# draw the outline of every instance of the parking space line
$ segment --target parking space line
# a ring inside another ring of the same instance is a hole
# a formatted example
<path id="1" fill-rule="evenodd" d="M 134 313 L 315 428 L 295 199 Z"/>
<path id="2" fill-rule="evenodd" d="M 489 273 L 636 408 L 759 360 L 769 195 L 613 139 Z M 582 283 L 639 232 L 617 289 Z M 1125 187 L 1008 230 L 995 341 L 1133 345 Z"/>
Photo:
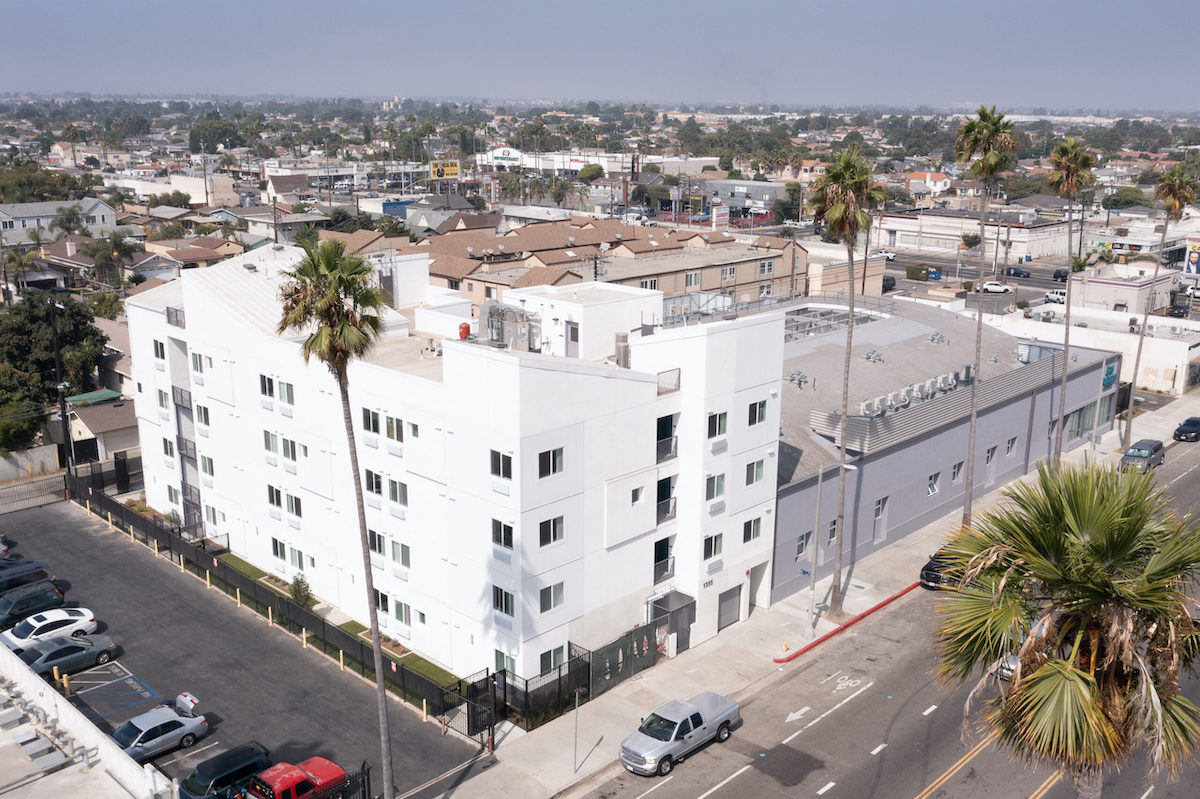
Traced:
<path id="1" fill-rule="evenodd" d="M 870 753 L 872 755 L 876 755 L 888 746 L 886 743 L 882 743 L 873 749 Z"/>
<path id="2" fill-rule="evenodd" d="M 221 741 L 213 741 L 205 746 L 192 749 L 180 750 L 175 757 L 161 763 L 157 764 L 160 768 L 176 763 L 186 756 L 199 753 L 220 745 Z"/>
<path id="3" fill-rule="evenodd" d="M 818 796 L 822 795 L 835 786 L 836 782 L 830 781 L 826 785 L 816 792 Z"/>
<path id="4" fill-rule="evenodd" d="M 938 706 L 935 704 L 927 708 L 922 714 L 923 716 L 927 716 L 936 710 Z"/>
<path id="5" fill-rule="evenodd" d="M 78 692 L 77 696 L 102 718 L 157 698 L 158 694 L 134 675 L 130 674 L 123 678 Z M 112 690 L 122 684 L 127 686 L 126 690 Z M 121 697 L 137 697 L 130 701 Z M 109 708 L 101 713 L 101 707 Z M 109 696 L 114 697 L 110 700 L 105 698 Z M 82 694 L 92 694 L 87 697 Z M 96 694 L 97 690 L 103 693 Z"/>
<path id="6" fill-rule="evenodd" d="M 83 693 L 107 686 L 117 682 L 123 681 L 134 676 L 127 669 L 121 667 L 125 674 L 113 677 L 102 682 L 98 682 L 94 684 L 84 684 L 88 686 L 80 689 L 79 677 L 82 675 L 75 675 L 71 677 L 72 688 L 76 694 Z M 89 672 L 83 672 L 84 676 Z"/>
<path id="7" fill-rule="evenodd" d="M 712 794 L 741 774 L 750 768 L 750 764 L 747 764 L 727 778 L 696 798 L 699 799 L 704 799 Z"/>
<path id="8" fill-rule="evenodd" d="M 642 799 L 660 787 L 674 779 L 674 776 L 670 776 L 659 782 L 653 787 L 641 794 L 635 799 Z"/>

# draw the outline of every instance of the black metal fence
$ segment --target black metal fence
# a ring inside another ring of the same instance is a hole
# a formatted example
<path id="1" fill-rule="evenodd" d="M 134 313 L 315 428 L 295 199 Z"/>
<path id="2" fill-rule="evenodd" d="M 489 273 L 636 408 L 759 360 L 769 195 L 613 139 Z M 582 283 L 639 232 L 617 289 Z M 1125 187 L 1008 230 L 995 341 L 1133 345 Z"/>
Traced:
<path id="1" fill-rule="evenodd" d="M 228 565 L 209 549 L 209 542 L 202 540 L 192 543 L 184 538 L 182 531 L 166 522 L 153 520 L 124 505 L 81 479 L 67 474 L 65 478 L 68 495 L 117 528 L 194 574 L 287 631 L 301 638 L 305 645 L 316 648 L 338 662 L 340 666 L 375 681 L 375 674 L 371 642 L 326 621 L 316 613 L 292 601 L 290 597 Z M 445 726 L 486 746 L 486 733 L 493 720 L 485 694 L 482 703 L 479 687 L 460 680 L 446 687 L 394 660 L 385 656 L 385 683 L 388 689 L 407 702 L 422 706 L 429 715 L 441 718 Z"/>
<path id="2" fill-rule="evenodd" d="M 78 477 L 93 488 L 107 493 L 118 494 L 144 489 L 141 455 L 128 457 L 123 453 L 117 453 L 113 459 L 105 461 L 95 461 L 84 463 L 78 463 L 75 472 Z"/>

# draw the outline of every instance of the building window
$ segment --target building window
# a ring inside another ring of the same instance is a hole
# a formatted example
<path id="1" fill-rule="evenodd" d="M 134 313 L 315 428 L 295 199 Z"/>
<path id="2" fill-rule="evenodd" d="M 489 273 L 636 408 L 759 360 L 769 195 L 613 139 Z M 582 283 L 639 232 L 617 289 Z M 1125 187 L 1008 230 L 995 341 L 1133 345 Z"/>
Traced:
<path id="1" fill-rule="evenodd" d="M 748 425 L 752 426 L 756 424 L 764 422 L 766 418 L 766 411 L 767 403 L 765 399 L 754 403 L 750 403 L 748 407 Z"/>
<path id="2" fill-rule="evenodd" d="M 460 290 L 461 281 L 453 279 L 447 279 L 447 287 L 451 290 Z"/>
<path id="3" fill-rule="evenodd" d="M 768 283 L 764 283 L 759 285 L 759 295 L 760 299 L 766 298 L 772 296 L 772 284 Z"/>
<path id="4" fill-rule="evenodd" d="M 198 353 L 192 352 L 191 357 L 192 371 L 199 374 L 203 374 L 205 370 L 205 356 Z M 211 358 L 208 359 L 209 365 L 211 365 Z"/>
<path id="5" fill-rule="evenodd" d="M 551 450 L 539 453 L 539 478 L 544 478 L 559 473 L 563 470 L 563 448 L 558 448 Z"/>
<path id="6" fill-rule="evenodd" d="M 561 582 L 545 587 L 540 590 L 540 612 L 544 613 L 561 606 L 564 601 L 564 583 Z"/>
<path id="7" fill-rule="evenodd" d="M 302 551 L 295 548 L 290 548 L 290 562 L 293 567 L 300 571 L 305 571 L 304 554 Z M 314 563 L 313 559 L 309 558 L 310 566 Z"/>
<path id="8" fill-rule="evenodd" d="M 393 480 L 389 480 L 389 500 L 392 502 L 404 507 L 408 506 L 407 484 L 402 482 Z"/>
<path id="9" fill-rule="evenodd" d="M 644 289 L 650 289 L 657 290 L 657 278 L 650 278 L 648 279 L 644 279 L 640 281 L 640 287 Z"/>
<path id="10" fill-rule="evenodd" d="M 170 395 L 165 391 L 161 390 L 157 390 L 157 394 L 158 406 L 162 409 L 169 409 L 170 399 Z"/>
<path id="11" fill-rule="evenodd" d="M 378 495 L 382 495 L 383 477 L 369 469 L 365 471 L 365 487 L 368 492 Z"/>
<path id="12" fill-rule="evenodd" d="M 697 271 L 685 273 L 685 288 L 695 288 L 701 286 L 701 272 Z"/>
<path id="13" fill-rule="evenodd" d="M 212 458 L 208 456 L 201 455 L 199 459 L 200 463 L 200 469 L 203 474 L 210 476 L 214 476 L 214 466 Z"/>
<path id="14" fill-rule="evenodd" d="M 496 519 L 492 519 L 491 523 L 492 527 L 492 539 L 494 544 L 509 549 L 513 548 L 513 527 Z"/>
<path id="15" fill-rule="evenodd" d="M 374 600 L 376 609 L 385 614 L 389 612 L 389 599 L 388 595 L 377 590 L 374 590 Z"/>
<path id="16" fill-rule="evenodd" d="M 938 493 L 940 480 L 940 472 L 929 475 L 927 486 L 927 495 L 931 496 Z"/>
<path id="17" fill-rule="evenodd" d="M 295 462 L 297 459 L 297 454 L 296 441 L 284 438 L 281 441 L 281 454 L 286 459 Z"/>
<path id="18" fill-rule="evenodd" d="M 405 568 L 409 568 L 411 564 L 409 545 L 393 540 L 391 544 L 391 552 L 392 560 Z"/>
<path id="19" fill-rule="evenodd" d="M 153 344 L 154 358 L 161 360 L 165 359 L 165 346 L 163 342 L 154 339 Z"/>
<path id="20" fill-rule="evenodd" d="M 489 286 L 485 286 L 484 293 L 485 299 L 492 299 L 495 295 L 495 291 L 494 287 Z"/>
<path id="21" fill-rule="evenodd" d="M 998 447 L 994 445 L 986 450 L 985 459 L 985 465 L 991 464 L 994 458 L 997 448 Z"/>
<path id="22" fill-rule="evenodd" d="M 721 555 L 723 547 L 723 534 L 718 533 L 704 538 L 703 549 L 703 558 L 707 560 Z"/>
<path id="23" fill-rule="evenodd" d="M 539 545 L 544 546 L 561 541 L 564 536 L 564 516 L 558 516 L 551 519 L 542 521 L 539 526 Z"/>
<path id="24" fill-rule="evenodd" d="M 773 274 L 774 268 L 774 260 L 765 260 L 760 262 L 759 266 L 760 268 L 760 275 L 764 276 Z"/>
<path id="25" fill-rule="evenodd" d="M 760 537 L 761 529 L 761 517 L 745 521 L 743 527 L 743 543 L 747 543 Z"/>
<path id="26" fill-rule="evenodd" d="M 380 420 L 379 413 L 363 407 L 362 412 L 362 427 L 365 432 L 376 434 L 380 433 Z"/>
<path id="27" fill-rule="evenodd" d="M 827 534 L 827 544 L 832 544 L 837 540 L 838 524 L 836 518 L 829 523 Z"/>
<path id="28" fill-rule="evenodd" d="M 764 460 L 760 460 L 746 464 L 746 485 L 749 486 L 761 481 L 764 473 Z"/>
<path id="29" fill-rule="evenodd" d="M 384 554 L 386 543 L 385 537 L 373 530 L 368 529 L 368 541 L 370 551 L 380 555 Z"/>
<path id="30" fill-rule="evenodd" d="M 501 453 L 493 449 L 490 454 L 491 470 L 491 475 L 505 479 L 512 479 L 512 460 L 511 455 Z"/>
<path id="31" fill-rule="evenodd" d="M 564 646 L 559 646 L 540 654 L 540 673 L 545 673 L 555 668 L 562 666 L 564 662 Z"/>
<path id="32" fill-rule="evenodd" d="M 515 660 L 501 650 L 495 650 L 495 671 L 498 672 L 502 671 L 511 674 L 515 673 Z"/>
<path id="33" fill-rule="evenodd" d="M 1013 454 L 1017 440 L 1017 436 L 1012 436 L 1014 437 L 1009 438 L 1006 445 L 1006 455 L 1010 456 Z"/>
<path id="34" fill-rule="evenodd" d="M 394 603 L 394 615 L 397 621 L 406 626 L 411 626 L 411 612 L 408 604 L 396 600 Z"/>
<path id="35" fill-rule="evenodd" d="M 874 519 L 878 520 L 882 518 L 885 512 L 888 498 L 883 496 L 875 501 L 874 510 Z"/>
<path id="36" fill-rule="evenodd" d="M 410 437 L 415 439 L 419 437 L 419 428 L 418 424 L 410 422 L 409 425 L 409 433 Z"/>
<path id="37" fill-rule="evenodd" d="M 643 495 L 643 487 L 638 487 L 631 490 L 631 504 L 636 505 L 641 499 Z"/>
<path id="38" fill-rule="evenodd" d="M 734 281 L 736 274 L 736 266 L 723 266 L 721 270 L 721 282 L 727 282 Z"/>
<path id="39" fill-rule="evenodd" d="M 163 438 L 163 453 L 168 457 L 173 458 L 175 454 L 174 442 L 167 438 Z"/>
<path id="40" fill-rule="evenodd" d="M 298 497 L 287 493 L 286 498 L 287 509 L 288 513 L 297 517 L 302 517 L 301 499 Z"/>
<path id="41" fill-rule="evenodd" d="M 709 413 L 707 425 L 708 437 L 709 439 L 726 434 L 727 416 L 726 412 Z"/>
<path id="42" fill-rule="evenodd" d="M 952 482 L 957 482 L 960 476 L 964 462 L 959 460 L 952 468 Z"/>
<path id="43" fill-rule="evenodd" d="M 724 495 L 725 476 L 724 473 L 719 475 L 711 475 L 706 478 L 706 500 L 712 500 Z"/>
<path id="44" fill-rule="evenodd" d="M 204 426 L 210 426 L 210 416 L 209 409 L 205 406 L 199 405 L 195 405 L 195 412 L 196 422 Z"/>
<path id="45" fill-rule="evenodd" d="M 260 373 L 260 395 L 274 398 L 274 379 Z"/>
<path id="46" fill-rule="evenodd" d="M 278 454 L 278 436 L 274 433 L 264 429 L 263 434 L 264 448 L 265 450 L 274 454 Z"/>
<path id="47" fill-rule="evenodd" d="M 493 609 L 510 617 L 515 615 L 515 602 L 513 594 L 505 590 L 498 586 L 493 586 Z"/>
<path id="48" fill-rule="evenodd" d="M 176 505 L 180 504 L 181 494 L 179 489 L 174 486 L 168 486 L 168 498 L 170 503 Z"/>
<path id="49" fill-rule="evenodd" d="M 275 507 L 282 507 L 282 491 L 278 488 L 274 486 L 268 485 L 267 490 L 268 500 L 269 504 Z"/>
<path id="50" fill-rule="evenodd" d="M 386 423 L 385 428 L 387 438 L 397 442 L 404 442 L 403 422 L 399 419 L 387 416 L 385 420 Z"/>
<path id="51" fill-rule="evenodd" d="M 289 405 L 294 405 L 294 388 L 293 384 L 281 381 L 278 383 L 279 394 L 279 398 L 282 403 Z"/>
<path id="52" fill-rule="evenodd" d="M 286 560 L 286 547 L 284 543 L 276 538 L 271 538 L 272 551 L 272 555 L 279 560 Z"/>
<path id="53" fill-rule="evenodd" d="M 812 531 L 808 531 L 797 537 L 795 551 L 795 560 L 798 561 L 808 552 L 808 547 L 812 537 Z"/>

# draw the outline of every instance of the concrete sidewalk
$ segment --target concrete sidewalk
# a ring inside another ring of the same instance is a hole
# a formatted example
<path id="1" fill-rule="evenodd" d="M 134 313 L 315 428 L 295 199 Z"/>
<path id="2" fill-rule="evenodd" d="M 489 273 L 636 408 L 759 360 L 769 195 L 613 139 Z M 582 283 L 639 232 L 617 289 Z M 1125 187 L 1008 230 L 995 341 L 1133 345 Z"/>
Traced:
<path id="1" fill-rule="evenodd" d="M 570 713 L 528 733 L 507 724 L 498 731 L 493 765 L 445 794 L 468 796 L 518 796 L 527 799 L 583 796 L 601 781 L 622 772 L 615 755 L 622 739 L 632 731 L 647 711 L 667 700 L 710 690 L 741 699 L 785 668 L 774 660 L 840 628 L 821 614 L 833 581 L 828 577 L 816 583 L 818 617 L 814 626 L 809 610 L 809 593 L 804 590 L 769 608 L 753 608 L 749 618 L 725 629 L 717 636 L 624 682 L 578 709 L 578 764 L 574 763 L 575 715 Z M 961 512 L 957 511 L 856 562 L 847 572 L 844 608 L 850 618 L 866 612 L 912 586 L 929 555 L 938 548 L 948 530 L 960 522 Z M 1169 443 L 1175 427 L 1187 416 L 1200 416 L 1200 392 L 1192 396 L 1155 400 L 1152 394 L 1139 404 L 1145 411 L 1134 419 L 1133 439 L 1157 438 Z M 1120 458 L 1121 431 L 1113 431 L 1067 454 L 1063 462 L 1114 462 Z M 975 511 L 982 511 L 1002 501 L 1000 488 L 976 500 Z M 798 661 L 819 656 L 820 647 L 799 656 Z"/>

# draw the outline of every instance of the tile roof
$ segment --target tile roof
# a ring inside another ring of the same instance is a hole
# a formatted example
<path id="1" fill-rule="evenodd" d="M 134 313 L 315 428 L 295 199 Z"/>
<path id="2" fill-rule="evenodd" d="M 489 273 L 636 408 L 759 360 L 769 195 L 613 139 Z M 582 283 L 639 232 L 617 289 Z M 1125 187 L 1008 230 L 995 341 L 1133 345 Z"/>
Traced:
<path id="1" fill-rule="evenodd" d="M 122 401 L 107 404 L 91 405 L 72 409 L 74 414 L 94 435 L 112 431 L 136 427 L 137 421 L 133 401 Z"/>

